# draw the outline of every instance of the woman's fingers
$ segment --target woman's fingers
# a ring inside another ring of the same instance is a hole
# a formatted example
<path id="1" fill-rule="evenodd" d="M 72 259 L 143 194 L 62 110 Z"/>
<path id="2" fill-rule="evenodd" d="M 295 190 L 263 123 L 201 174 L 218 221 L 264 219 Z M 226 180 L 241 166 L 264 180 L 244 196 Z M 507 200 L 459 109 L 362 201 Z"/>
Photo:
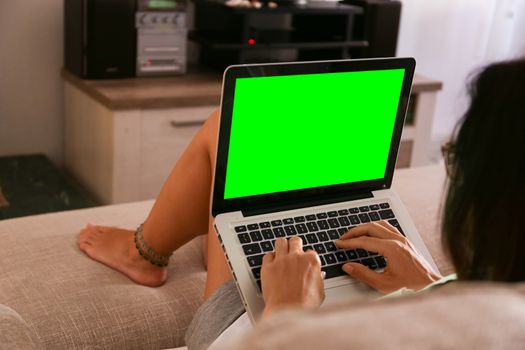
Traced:
<path id="1" fill-rule="evenodd" d="M 377 225 L 378 224 L 384 227 L 396 235 L 400 237 L 403 237 L 403 235 L 399 232 L 397 228 L 396 228 L 388 222 L 386 221 L 377 221 Z"/>
<path id="2" fill-rule="evenodd" d="M 279 238 L 275 240 L 275 258 L 279 258 L 279 257 L 287 254 L 289 249 L 288 245 L 288 241 L 284 238 Z"/>
<path id="3" fill-rule="evenodd" d="M 380 220 L 382 221 L 378 221 L 374 222 L 390 230 L 395 230 L 395 229 L 391 224 L 384 220 Z"/>
<path id="4" fill-rule="evenodd" d="M 302 253 L 303 251 L 302 245 L 303 247 L 303 245 L 301 237 L 295 236 L 291 238 L 290 238 L 288 242 L 288 249 L 290 253 L 294 252 L 295 253 Z"/>
<path id="5" fill-rule="evenodd" d="M 269 252 L 263 256 L 263 265 L 273 262 L 273 261 L 275 258 L 275 253 L 273 252 Z"/>
<path id="6" fill-rule="evenodd" d="M 354 249 L 361 248 L 372 252 L 376 252 L 381 255 L 385 255 L 385 246 L 389 240 L 385 240 L 373 237 L 366 236 L 362 236 L 353 239 L 337 240 L 335 242 L 336 246 L 343 249 Z"/>
<path id="7" fill-rule="evenodd" d="M 383 290 L 382 285 L 383 278 L 383 274 L 378 273 L 359 263 L 346 263 L 342 268 L 348 275 L 378 290 Z"/>
<path id="8" fill-rule="evenodd" d="M 342 235 L 340 239 L 343 240 L 363 236 L 369 236 L 382 239 L 391 239 L 396 238 L 399 236 L 385 225 L 379 224 L 379 222 L 372 222 L 355 227 L 346 233 Z"/>

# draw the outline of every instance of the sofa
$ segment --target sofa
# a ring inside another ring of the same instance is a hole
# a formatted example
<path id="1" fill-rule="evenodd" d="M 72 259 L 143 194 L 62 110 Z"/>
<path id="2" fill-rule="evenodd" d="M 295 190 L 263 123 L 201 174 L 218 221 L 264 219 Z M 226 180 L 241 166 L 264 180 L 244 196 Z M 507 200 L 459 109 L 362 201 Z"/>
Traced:
<path id="1" fill-rule="evenodd" d="M 163 349 L 184 346 L 184 334 L 193 315 L 200 304 L 206 273 L 203 265 L 201 239 L 196 238 L 175 252 L 169 265 L 169 277 L 166 284 L 158 288 L 151 288 L 138 285 L 119 273 L 91 260 L 77 248 L 78 231 L 88 223 L 118 226 L 133 229 L 144 220 L 154 201 L 145 201 L 5 220 L 0 222 L 0 305 L 0 323 L 3 329 L 18 329 L 18 333 L 1 332 L 0 346 L 16 346 L 16 333 L 24 344 L 31 344 L 36 348 L 59 349 Z M 442 164 L 431 166 L 396 170 L 393 187 L 405 204 L 430 252 L 442 274 L 452 273 L 452 268 L 441 247 L 439 220 L 441 203 L 444 190 L 445 171 Z"/>

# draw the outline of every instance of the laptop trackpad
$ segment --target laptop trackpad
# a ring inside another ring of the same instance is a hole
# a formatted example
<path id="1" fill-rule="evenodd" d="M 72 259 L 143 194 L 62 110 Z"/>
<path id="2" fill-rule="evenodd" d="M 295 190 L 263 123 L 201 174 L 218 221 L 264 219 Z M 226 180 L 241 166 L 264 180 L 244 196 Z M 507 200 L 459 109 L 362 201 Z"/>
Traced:
<path id="1" fill-rule="evenodd" d="M 330 286 L 331 283 L 326 283 L 328 284 L 325 289 L 326 298 L 322 306 L 322 307 L 330 305 L 336 303 L 343 303 L 368 299 L 375 299 L 382 296 L 379 292 L 362 283 L 354 281 L 349 281 L 350 283 L 345 284 L 337 286 Z"/>

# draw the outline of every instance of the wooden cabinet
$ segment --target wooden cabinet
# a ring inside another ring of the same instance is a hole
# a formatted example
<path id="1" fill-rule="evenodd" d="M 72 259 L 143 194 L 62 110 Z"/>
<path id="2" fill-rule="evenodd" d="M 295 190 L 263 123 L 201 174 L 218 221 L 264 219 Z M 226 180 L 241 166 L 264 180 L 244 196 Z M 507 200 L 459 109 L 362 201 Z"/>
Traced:
<path id="1" fill-rule="evenodd" d="M 182 77 L 129 79 L 117 81 L 83 81 L 63 71 L 65 95 L 64 113 L 65 117 L 65 168 L 103 204 L 127 202 L 155 198 L 176 162 L 204 121 L 219 104 L 221 88 L 221 77 L 215 73 L 197 74 L 192 72 Z M 412 91 L 413 95 L 407 124 L 403 131 L 397 166 L 403 167 L 425 164 L 430 140 L 436 94 L 442 84 L 416 75 Z"/>
<path id="2" fill-rule="evenodd" d="M 191 107 L 172 109 L 142 111 L 140 133 L 141 146 L 140 147 L 140 163 L 141 165 L 140 184 L 141 189 L 140 194 L 140 198 L 155 198 L 160 189 L 159 184 L 163 184 L 173 166 L 199 129 L 214 109 L 218 108 L 215 106 L 205 106 L 203 107 Z"/>
<path id="3" fill-rule="evenodd" d="M 85 185 L 103 203 L 118 203 L 155 198 L 173 166 L 200 127 L 216 106 L 189 107 L 146 110 L 141 109 L 133 110 L 113 111 L 99 104 L 70 83 L 65 81 L 65 159 L 66 169 Z"/>
<path id="4" fill-rule="evenodd" d="M 63 71 L 65 99 L 64 106 L 65 152 L 65 168 L 103 204 L 127 202 L 155 198 L 177 160 L 205 120 L 218 107 L 220 94 L 220 77 L 214 76 L 207 80 L 197 75 L 195 88 L 183 78 L 131 79 L 119 81 L 83 81 Z M 209 85 L 211 89 L 203 88 L 202 85 Z M 158 84 L 165 85 L 161 89 Z"/>

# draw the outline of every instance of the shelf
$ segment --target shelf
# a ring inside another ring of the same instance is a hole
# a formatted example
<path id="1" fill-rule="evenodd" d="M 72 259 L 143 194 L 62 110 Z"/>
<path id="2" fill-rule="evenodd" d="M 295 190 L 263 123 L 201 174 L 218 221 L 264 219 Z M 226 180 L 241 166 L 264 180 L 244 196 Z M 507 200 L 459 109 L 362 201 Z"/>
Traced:
<path id="1" fill-rule="evenodd" d="M 257 31 L 255 37 L 256 43 L 251 45 L 247 43 L 241 43 L 239 39 L 234 37 L 214 32 L 204 32 L 194 31 L 189 33 L 190 40 L 194 41 L 211 49 L 218 50 L 260 49 L 317 49 L 340 48 L 364 48 L 368 46 L 368 41 L 360 40 L 351 40 L 349 41 L 339 40 L 335 37 L 313 38 L 317 41 L 310 41 L 314 35 L 311 36 L 306 33 L 298 33 L 293 31 L 281 30 L 265 30 L 263 31 Z"/>
<path id="2" fill-rule="evenodd" d="M 195 29 L 189 33 L 189 39 L 201 46 L 200 63 L 222 69 L 232 64 L 297 60 L 302 61 L 324 59 L 348 58 L 361 52 L 369 47 L 369 41 L 353 36 L 354 19 L 364 13 L 362 7 L 332 2 L 310 2 L 305 5 L 297 5 L 292 3 L 274 8 L 265 7 L 259 8 L 237 8 L 225 6 L 224 2 L 201 0 L 196 2 L 196 14 Z"/>
<path id="3" fill-rule="evenodd" d="M 313 14 L 311 15 L 348 14 L 353 14 L 357 15 L 365 13 L 362 7 L 352 5 L 342 4 L 338 2 L 322 1 L 317 1 L 309 2 L 304 5 L 298 5 L 291 3 L 288 5 L 281 5 L 275 8 L 264 7 L 258 8 L 234 7 L 229 7 L 224 5 L 224 2 L 214 1 L 207 1 L 211 6 L 215 6 L 227 9 L 227 10 L 237 14 L 289 14 L 306 15 Z"/>

